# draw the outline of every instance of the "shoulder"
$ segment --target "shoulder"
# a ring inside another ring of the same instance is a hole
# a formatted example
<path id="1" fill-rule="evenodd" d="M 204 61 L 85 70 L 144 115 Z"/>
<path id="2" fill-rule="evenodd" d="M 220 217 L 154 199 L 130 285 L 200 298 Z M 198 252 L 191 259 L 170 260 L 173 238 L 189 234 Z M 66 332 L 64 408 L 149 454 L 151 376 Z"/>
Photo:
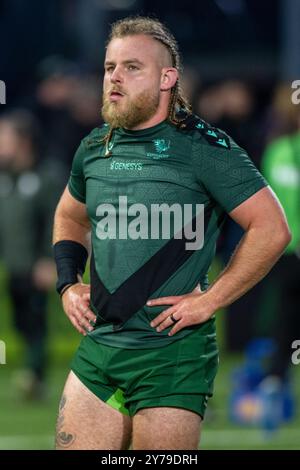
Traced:
<path id="1" fill-rule="evenodd" d="M 81 146 L 85 149 L 87 149 L 95 145 L 97 145 L 101 144 L 104 138 L 107 133 L 109 128 L 107 124 L 103 124 L 98 127 L 94 128 L 87 136 L 83 138 L 81 142 Z"/>
<path id="2" fill-rule="evenodd" d="M 82 139 L 75 153 L 73 160 L 73 171 L 76 171 L 82 168 L 83 163 L 86 159 L 86 158 L 90 153 L 90 151 L 94 151 L 95 147 L 101 145 L 105 136 L 107 132 L 107 125 L 102 125 L 102 126 L 94 128 L 89 134 Z"/>
<path id="3" fill-rule="evenodd" d="M 91 150 L 93 151 L 96 146 L 103 144 L 103 140 L 108 131 L 108 125 L 104 124 L 95 128 L 86 136 L 82 139 L 77 149 L 73 160 L 76 165 L 81 165 L 84 160 Z"/>
<path id="4" fill-rule="evenodd" d="M 193 139 L 195 145 L 201 145 L 208 146 L 224 150 L 230 150 L 237 146 L 233 140 L 222 130 L 209 124 L 198 116 L 194 114 L 190 114 L 180 121 L 179 126 L 178 124 L 179 129 L 182 133 L 189 134 Z"/>

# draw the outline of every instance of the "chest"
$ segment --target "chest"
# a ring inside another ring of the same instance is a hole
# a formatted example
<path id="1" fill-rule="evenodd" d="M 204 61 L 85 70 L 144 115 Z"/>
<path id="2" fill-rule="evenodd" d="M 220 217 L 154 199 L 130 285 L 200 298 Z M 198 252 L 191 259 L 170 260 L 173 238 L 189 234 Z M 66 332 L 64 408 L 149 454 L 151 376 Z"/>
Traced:
<path id="1" fill-rule="evenodd" d="M 142 204 L 148 207 L 152 204 L 166 203 L 171 204 L 205 203 L 206 196 L 197 180 L 191 158 L 189 146 L 175 145 L 168 139 L 154 139 L 141 143 L 137 142 L 111 143 L 110 151 L 111 155 L 106 158 L 104 146 L 92 150 L 85 160 L 84 172 L 86 184 L 86 198 L 88 210 L 91 215 L 95 214 L 96 207 L 101 203 L 118 204 L 120 198 L 126 197 L 129 204 Z"/>

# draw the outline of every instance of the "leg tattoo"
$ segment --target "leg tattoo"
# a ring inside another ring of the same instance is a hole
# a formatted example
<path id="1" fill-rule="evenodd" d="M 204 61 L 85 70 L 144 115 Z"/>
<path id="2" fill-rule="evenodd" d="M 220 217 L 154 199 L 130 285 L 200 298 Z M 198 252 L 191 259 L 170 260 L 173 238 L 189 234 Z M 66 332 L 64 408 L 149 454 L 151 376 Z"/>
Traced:
<path id="1" fill-rule="evenodd" d="M 64 421 L 64 408 L 67 400 L 65 395 L 63 395 L 60 402 L 59 407 L 59 414 L 57 422 L 56 443 L 56 448 L 67 448 L 72 445 L 76 438 L 76 435 L 63 431 Z"/>

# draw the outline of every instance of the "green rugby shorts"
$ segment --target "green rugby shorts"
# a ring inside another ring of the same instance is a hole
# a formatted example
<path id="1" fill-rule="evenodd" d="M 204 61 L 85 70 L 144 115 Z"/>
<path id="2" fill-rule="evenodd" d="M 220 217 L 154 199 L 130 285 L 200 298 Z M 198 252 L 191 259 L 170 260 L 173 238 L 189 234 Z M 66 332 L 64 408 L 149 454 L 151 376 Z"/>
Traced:
<path id="1" fill-rule="evenodd" d="M 195 412 L 203 418 L 207 404 L 207 399 L 212 396 L 214 379 L 217 371 L 218 363 L 218 349 L 215 334 L 201 335 L 201 330 L 197 329 L 188 335 L 163 347 L 147 349 L 127 349 L 113 347 L 97 343 L 89 336 L 84 337 L 72 361 L 71 368 L 76 375 L 87 388 L 103 401 L 126 415 L 134 416 L 137 411 L 143 408 L 156 407 L 173 407 L 186 409 Z"/>

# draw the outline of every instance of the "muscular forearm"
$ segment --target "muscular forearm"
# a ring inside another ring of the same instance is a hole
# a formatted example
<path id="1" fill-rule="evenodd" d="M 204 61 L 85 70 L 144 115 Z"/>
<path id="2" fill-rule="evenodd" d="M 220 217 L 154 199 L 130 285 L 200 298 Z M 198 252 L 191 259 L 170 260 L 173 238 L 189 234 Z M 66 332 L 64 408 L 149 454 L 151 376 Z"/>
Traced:
<path id="1" fill-rule="evenodd" d="M 213 310 L 215 311 L 222 307 L 228 306 L 248 291 L 267 274 L 283 252 L 288 240 L 285 235 L 277 236 L 271 231 L 265 231 L 260 228 L 250 228 L 245 234 L 227 266 L 221 274 L 208 290 L 205 294 L 209 303 L 213 306 Z"/>

